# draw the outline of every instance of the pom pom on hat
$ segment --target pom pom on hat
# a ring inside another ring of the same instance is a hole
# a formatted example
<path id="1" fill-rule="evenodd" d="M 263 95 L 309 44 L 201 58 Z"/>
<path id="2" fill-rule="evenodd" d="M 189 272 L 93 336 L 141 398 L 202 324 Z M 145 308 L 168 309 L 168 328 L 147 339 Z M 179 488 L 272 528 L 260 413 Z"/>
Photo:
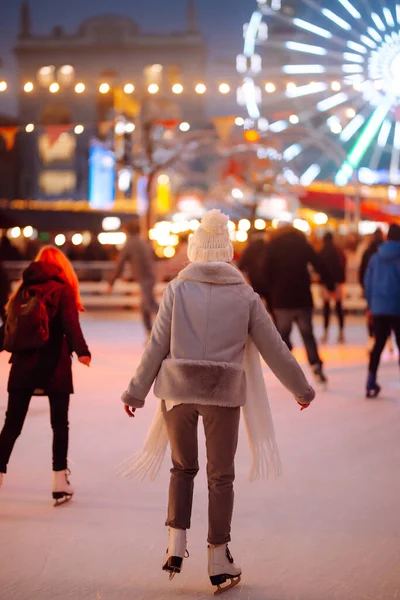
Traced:
<path id="1" fill-rule="evenodd" d="M 191 262 L 212 262 L 216 261 L 227 262 L 231 262 L 233 258 L 233 247 L 230 239 L 228 227 L 229 217 L 216 208 L 206 213 L 203 217 L 200 226 L 190 238 L 188 248 L 188 257 Z"/>

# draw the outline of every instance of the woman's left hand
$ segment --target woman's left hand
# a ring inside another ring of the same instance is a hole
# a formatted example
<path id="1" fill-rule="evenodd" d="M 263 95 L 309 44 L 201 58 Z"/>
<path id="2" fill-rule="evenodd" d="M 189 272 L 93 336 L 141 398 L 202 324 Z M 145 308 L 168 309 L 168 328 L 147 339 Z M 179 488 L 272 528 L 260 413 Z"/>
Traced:
<path id="1" fill-rule="evenodd" d="M 124 410 L 128 416 L 128 417 L 132 418 L 135 416 L 134 414 L 136 410 L 137 409 L 126 404 L 124 404 Z"/>

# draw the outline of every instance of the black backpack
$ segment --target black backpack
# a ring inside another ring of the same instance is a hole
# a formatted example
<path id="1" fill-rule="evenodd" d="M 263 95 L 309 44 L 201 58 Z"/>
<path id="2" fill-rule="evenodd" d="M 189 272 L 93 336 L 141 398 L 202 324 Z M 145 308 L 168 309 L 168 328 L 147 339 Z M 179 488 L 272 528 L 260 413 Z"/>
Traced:
<path id="1" fill-rule="evenodd" d="M 47 306 L 45 300 L 45 295 L 34 289 L 21 288 L 10 302 L 7 309 L 7 316 L 5 326 L 4 341 L 3 348 L 7 351 L 13 353 L 32 351 L 40 349 L 48 342 L 50 334 L 50 320 Z"/>

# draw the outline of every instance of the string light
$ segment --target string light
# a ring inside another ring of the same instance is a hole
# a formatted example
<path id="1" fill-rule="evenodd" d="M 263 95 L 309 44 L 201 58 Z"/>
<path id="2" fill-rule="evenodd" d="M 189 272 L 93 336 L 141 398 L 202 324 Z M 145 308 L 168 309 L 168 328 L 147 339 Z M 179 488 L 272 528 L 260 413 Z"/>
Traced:
<path id="1" fill-rule="evenodd" d="M 85 85 L 81 82 L 79 83 L 77 83 L 75 87 L 75 92 L 78 94 L 80 94 L 84 92 L 85 90 Z"/>
<path id="2" fill-rule="evenodd" d="M 30 123 L 26 125 L 25 130 L 28 134 L 29 133 L 33 132 L 35 128 L 34 124 Z"/>
<path id="3" fill-rule="evenodd" d="M 76 125 L 74 129 L 75 134 L 79 135 L 83 133 L 84 129 L 84 126 L 80 124 L 78 125 Z"/>
<path id="4" fill-rule="evenodd" d="M 276 86 L 272 83 L 270 82 L 265 85 L 265 91 L 268 93 L 272 93 L 276 91 Z"/>
<path id="5" fill-rule="evenodd" d="M 195 88 L 196 93 L 200 95 L 204 94 L 205 93 L 207 89 L 205 84 L 203 83 L 198 83 Z"/>
<path id="6" fill-rule="evenodd" d="M 236 117 L 235 122 L 236 125 L 240 127 L 244 125 L 244 119 L 241 117 Z"/>
<path id="7" fill-rule="evenodd" d="M 182 93 L 184 88 L 183 87 L 181 84 L 177 83 L 172 86 L 172 91 L 173 93 L 178 95 Z"/>
<path id="8" fill-rule="evenodd" d="M 49 87 L 49 91 L 54 94 L 59 92 L 60 88 L 59 84 L 57 82 L 53 82 Z"/>
<path id="9" fill-rule="evenodd" d="M 110 90 L 110 85 L 107 83 L 101 83 L 99 87 L 99 92 L 103 94 L 107 94 Z"/>
<path id="10" fill-rule="evenodd" d="M 159 91 L 159 86 L 157 84 L 153 83 L 148 86 L 148 92 L 151 94 L 157 94 Z"/>
<path id="11" fill-rule="evenodd" d="M 124 87 L 124 92 L 127 94 L 132 94 L 134 91 L 135 90 L 135 86 L 131 83 L 127 83 Z"/>
<path id="12" fill-rule="evenodd" d="M 182 122 L 179 126 L 179 128 L 182 132 L 186 132 L 190 130 L 190 124 L 186 122 Z"/>
<path id="13" fill-rule="evenodd" d="M 0 92 L 2 92 L 6 91 L 8 86 L 7 87 L 7 82 L 3 80 L 4 81 L 0 81 Z"/>
<path id="14" fill-rule="evenodd" d="M 221 83 L 219 86 L 219 92 L 224 95 L 228 94 L 230 92 L 230 88 L 229 84 L 225 83 Z"/>
<path id="15" fill-rule="evenodd" d="M 33 91 L 34 87 L 33 83 L 29 81 L 25 83 L 24 88 L 23 88 L 26 93 L 29 93 Z"/>

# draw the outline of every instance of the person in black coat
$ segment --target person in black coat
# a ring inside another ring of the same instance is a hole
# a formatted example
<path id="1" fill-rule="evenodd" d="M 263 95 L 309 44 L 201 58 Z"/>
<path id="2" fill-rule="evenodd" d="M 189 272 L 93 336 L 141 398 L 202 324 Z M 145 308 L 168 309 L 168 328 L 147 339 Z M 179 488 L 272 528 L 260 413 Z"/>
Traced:
<path id="1" fill-rule="evenodd" d="M 324 264 L 307 240 L 303 233 L 288 225 L 279 228 L 269 244 L 264 265 L 264 277 L 268 290 L 269 308 L 274 316 L 277 328 L 288 347 L 292 349 L 290 338 L 291 331 L 294 323 L 298 326 L 304 343 L 308 359 L 317 380 L 322 383 L 326 383 L 327 379 L 323 371 L 323 364 L 318 352 L 317 344 L 314 336 L 312 319 L 313 305 L 309 267 L 310 264 L 320 276 L 324 284 L 332 292 L 335 288 L 334 283 Z"/>
<path id="2" fill-rule="evenodd" d="M 336 312 L 339 324 L 339 330 L 338 343 L 344 343 L 344 325 L 343 296 L 343 289 L 346 278 L 346 258 L 344 253 L 334 242 L 334 238 L 332 232 L 328 232 L 324 235 L 323 242 L 323 246 L 319 253 L 319 255 L 329 273 L 331 279 L 335 285 L 335 290 L 332 292 L 322 285 L 322 293 L 324 305 L 323 309 L 324 321 L 324 335 L 321 342 L 326 343 L 328 339 L 328 334 L 331 312 L 331 301 L 334 300 Z"/>
<path id="3" fill-rule="evenodd" d="M 49 396 L 51 423 L 53 431 L 53 497 L 56 501 L 69 499 L 74 492 L 67 479 L 68 425 L 69 396 L 73 393 L 72 366 L 71 355 L 74 351 L 83 365 L 90 366 L 91 355 L 81 330 L 78 313 L 83 309 L 80 298 L 77 278 L 71 264 L 61 251 L 52 247 L 46 247 L 41 250 L 36 260 L 24 271 L 21 285 L 11 299 L 8 307 L 25 293 L 42 297 L 45 303 L 49 319 L 49 337 L 44 346 L 36 350 L 12 353 L 10 361 L 11 367 L 8 383 L 9 398 L 5 422 L 0 435 L 0 486 L 15 443 L 22 430 L 32 396 Z M 0 341 L 3 350 L 5 328 L 3 324 Z"/>
<path id="4" fill-rule="evenodd" d="M 267 249 L 267 243 L 265 240 L 265 233 L 258 233 L 253 234 L 247 246 L 238 262 L 238 268 L 247 275 L 249 281 L 255 292 L 263 299 L 267 302 L 267 289 L 265 282 L 263 270 Z"/>

